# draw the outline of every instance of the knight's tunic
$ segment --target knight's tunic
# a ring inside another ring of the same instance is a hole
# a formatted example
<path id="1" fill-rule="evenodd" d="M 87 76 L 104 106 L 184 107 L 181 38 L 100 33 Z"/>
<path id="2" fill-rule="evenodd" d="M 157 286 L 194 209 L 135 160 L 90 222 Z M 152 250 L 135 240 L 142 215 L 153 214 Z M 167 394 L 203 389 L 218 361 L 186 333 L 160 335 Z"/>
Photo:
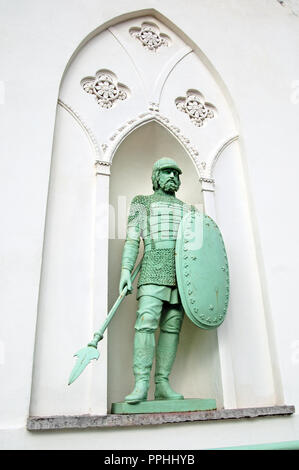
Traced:
<path id="1" fill-rule="evenodd" d="M 144 255 L 139 279 L 138 283 L 138 287 L 150 284 L 165 286 L 176 286 L 175 259 L 175 246 L 179 225 L 182 218 L 185 213 L 190 207 L 175 197 L 165 194 L 154 193 L 148 196 L 139 195 L 134 198 L 131 203 L 128 221 L 126 241 L 124 247 L 122 261 L 122 268 L 128 268 L 132 273 L 139 251 L 140 240 L 142 239 L 144 244 Z"/>

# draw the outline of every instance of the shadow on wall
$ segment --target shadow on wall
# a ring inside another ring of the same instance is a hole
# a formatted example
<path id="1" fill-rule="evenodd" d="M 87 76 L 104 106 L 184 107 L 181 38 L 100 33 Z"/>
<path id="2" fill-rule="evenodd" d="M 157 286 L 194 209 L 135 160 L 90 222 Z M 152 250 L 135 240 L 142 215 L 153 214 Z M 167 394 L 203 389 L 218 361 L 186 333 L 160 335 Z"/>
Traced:
<path id="1" fill-rule="evenodd" d="M 111 170 L 110 191 L 110 229 L 109 252 L 109 309 L 118 296 L 118 288 L 121 260 L 125 236 L 128 209 L 132 198 L 138 194 L 152 194 L 151 176 L 153 163 L 160 158 L 167 156 L 176 159 L 183 172 L 181 178 L 181 186 L 177 194 L 178 198 L 188 203 L 199 205 L 199 209 L 203 210 L 201 187 L 195 167 L 186 152 L 178 141 L 162 126 L 155 122 L 150 122 L 139 128 L 127 137 L 115 154 Z M 176 391 L 183 393 L 187 397 L 215 397 L 220 404 L 219 369 L 218 349 L 216 331 L 205 331 L 198 328 L 185 316 L 176 360 L 170 380 Z M 122 401 L 133 387 L 134 381 L 132 369 L 134 326 L 137 308 L 136 295 L 136 282 L 133 295 L 129 295 L 123 302 L 109 328 L 108 337 L 108 411 L 112 402 Z M 149 393 L 149 399 L 153 399 L 153 383 Z M 139 259 L 143 255 L 140 249 Z"/>

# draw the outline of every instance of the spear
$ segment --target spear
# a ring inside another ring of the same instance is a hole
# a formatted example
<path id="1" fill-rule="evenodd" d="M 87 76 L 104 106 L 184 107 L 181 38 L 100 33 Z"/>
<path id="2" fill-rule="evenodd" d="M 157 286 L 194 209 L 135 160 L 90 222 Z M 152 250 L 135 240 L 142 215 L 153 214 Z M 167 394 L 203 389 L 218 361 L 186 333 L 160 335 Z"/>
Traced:
<path id="1" fill-rule="evenodd" d="M 73 368 L 69 378 L 68 385 L 72 384 L 79 376 L 84 370 L 89 363 L 94 359 L 98 360 L 100 354 L 97 348 L 98 343 L 102 340 L 105 331 L 110 323 L 116 312 L 119 306 L 126 295 L 128 288 L 129 287 L 125 286 L 118 298 L 109 312 L 103 324 L 99 330 L 95 332 L 93 336 L 93 340 L 85 347 L 81 349 L 73 355 L 78 358 Z M 132 284 L 141 268 L 141 260 L 134 271 L 131 278 Z"/>

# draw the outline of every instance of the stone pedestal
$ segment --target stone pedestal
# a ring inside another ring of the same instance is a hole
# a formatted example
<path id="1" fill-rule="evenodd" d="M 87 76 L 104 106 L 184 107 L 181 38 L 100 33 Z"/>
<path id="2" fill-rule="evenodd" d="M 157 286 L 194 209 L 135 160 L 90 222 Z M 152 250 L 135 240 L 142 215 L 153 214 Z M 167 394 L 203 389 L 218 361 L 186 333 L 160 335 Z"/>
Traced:
<path id="1" fill-rule="evenodd" d="M 204 411 L 209 410 L 216 410 L 216 399 L 203 399 L 197 398 L 195 399 L 173 400 L 164 400 L 144 401 L 137 404 L 131 404 L 124 402 L 113 403 L 111 411 L 112 414 L 134 414 L 153 413 L 176 412 Z"/>

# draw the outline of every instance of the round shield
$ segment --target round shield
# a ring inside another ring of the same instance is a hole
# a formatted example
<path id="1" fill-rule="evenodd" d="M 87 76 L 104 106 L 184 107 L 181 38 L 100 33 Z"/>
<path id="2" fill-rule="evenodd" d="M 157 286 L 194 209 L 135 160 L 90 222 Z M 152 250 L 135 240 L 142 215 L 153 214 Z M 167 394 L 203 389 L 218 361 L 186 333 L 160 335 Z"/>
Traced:
<path id="1" fill-rule="evenodd" d="M 183 307 L 186 314 L 194 324 L 203 329 L 210 329 L 218 327 L 223 321 L 227 310 L 229 298 L 229 271 L 226 251 L 220 230 L 214 221 L 208 216 L 196 211 L 192 211 L 185 215 L 180 224 L 176 244 L 176 272 L 178 287 Z"/>

